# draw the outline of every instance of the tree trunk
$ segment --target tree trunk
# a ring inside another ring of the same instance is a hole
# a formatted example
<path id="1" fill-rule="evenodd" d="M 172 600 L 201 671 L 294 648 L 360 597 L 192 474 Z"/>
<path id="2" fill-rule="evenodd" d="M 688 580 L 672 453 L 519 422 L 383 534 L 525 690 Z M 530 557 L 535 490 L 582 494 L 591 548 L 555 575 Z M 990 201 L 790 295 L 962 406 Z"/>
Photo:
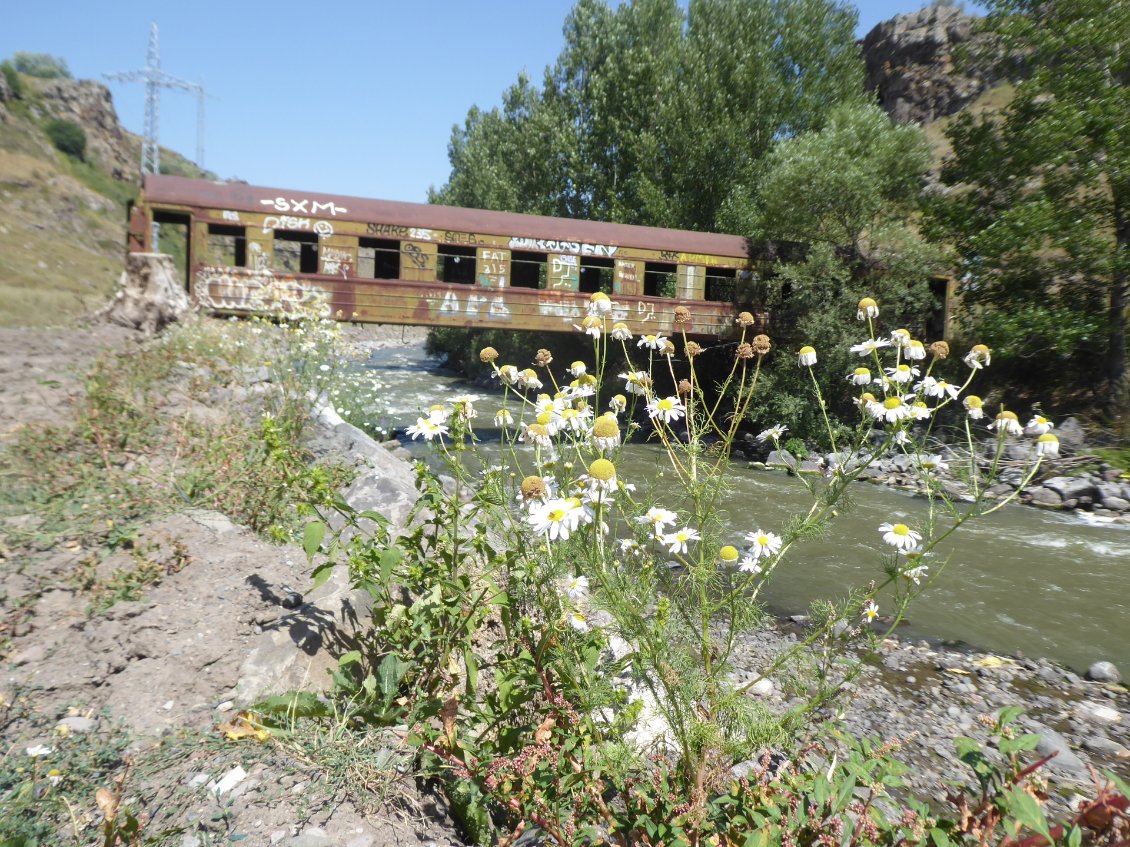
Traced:
<path id="1" fill-rule="evenodd" d="M 1116 195 L 1114 203 L 1115 233 L 1115 256 L 1109 300 L 1108 375 L 1109 383 L 1108 412 L 1113 418 L 1120 415 L 1127 409 L 1126 334 L 1126 312 L 1128 288 L 1130 284 L 1130 210 Z"/>

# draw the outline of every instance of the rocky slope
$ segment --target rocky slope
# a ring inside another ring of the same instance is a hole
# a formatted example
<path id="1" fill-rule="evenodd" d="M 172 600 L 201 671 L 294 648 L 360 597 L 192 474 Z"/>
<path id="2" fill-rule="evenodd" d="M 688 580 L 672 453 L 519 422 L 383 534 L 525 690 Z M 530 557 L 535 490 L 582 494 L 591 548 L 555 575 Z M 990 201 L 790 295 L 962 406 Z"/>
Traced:
<path id="1" fill-rule="evenodd" d="M 868 89 L 874 91 L 881 106 L 898 122 L 928 123 L 958 112 L 999 81 L 992 66 L 993 42 L 988 36 L 975 33 L 974 20 L 957 6 L 927 6 L 916 12 L 899 15 L 874 27 L 862 41 Z"/>

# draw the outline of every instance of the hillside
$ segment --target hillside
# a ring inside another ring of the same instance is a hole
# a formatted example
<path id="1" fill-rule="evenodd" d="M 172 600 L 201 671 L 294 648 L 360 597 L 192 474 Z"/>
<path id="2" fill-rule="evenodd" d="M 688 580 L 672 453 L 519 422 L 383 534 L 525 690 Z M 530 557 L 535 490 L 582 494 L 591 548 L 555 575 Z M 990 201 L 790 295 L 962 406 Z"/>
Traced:
<path id="1" fill-rule="evenodd" d="M 103 304 L 115 286 L 121 272 L 126 230 L 126 205 L 137 192 L 140 139 L 120 126 L 109 89 L 97 82 L 66 79 L 40 79 L 18 75 L 16 87 L 0 76 L 0 181 L 0 326 L 39 326 L 63 324 Z M 78 124 L 86 134 L 86 150 L 82 160 L 63 153 L 53 145 L 46 132 L 49 122 L 60 119 Z M 174 151 L 162 150 L 162 171 L 197 176 L 202 172 Z"/>

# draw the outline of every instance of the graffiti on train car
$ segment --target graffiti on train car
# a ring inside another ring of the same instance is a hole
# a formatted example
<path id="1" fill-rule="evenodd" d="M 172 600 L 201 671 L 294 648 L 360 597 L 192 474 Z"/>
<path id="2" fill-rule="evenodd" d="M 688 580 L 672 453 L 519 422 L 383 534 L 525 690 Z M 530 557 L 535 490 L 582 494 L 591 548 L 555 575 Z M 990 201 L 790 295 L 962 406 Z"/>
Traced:
<path id="1" fill-rule="evenodd" d="M 309 218 L 302 218 L 287 215 L 281 216 L 271 216 L 264 217 L 262 231 L 265 235 L 277 229 L 290 230 L 312 231 L 322 237 L 332 236 L 334 232 L 333 226 L 329 221 L 323 220 L 313 221 Z"/>
<path id="2" fill-rule="evenodd" d="M 506 305 L 504 296 L 500 294 L 491 296 L 474 292 L 462 297 L 457 292 L 434 289 L 426 292 L 420 297 L 420 302 L 426 305 L 427 311 L 433 312 L 440 317 L 458 317 L 470 319 L 484 317 L 490 320 L 509 321 L 512 315 L 510 308 Z"/>
<path id="3" fill-rule="evenodd" d="M 296 199 L 280 196 L 275 198 L 261 199 L 259 204 L 273 208 L 276 212 L 316 216 L 321 213 L 326 213 L 335 217 L 339 214 L 347 213 L 348 209 L 331 201 L 323 203 L 310 198 Z"/>
<path id="4" fill-rule="evenodd" d="M 547 240 L 519 237 L 512 237 L 509 241 L 509 249 L 536 250 L 546 252 L 567 253 L 611 257 L 616 254 L 618 247 L 614 246 L 567 241 Z"/>
<path id="5" fill-rule="evenodd" d="M 251 311 L 265 313 L 281 310 L 285 312 L 294 307 L 317 306 L 324 316 L 328 317 L 331 311 L 325 290 L 313 283 L 290 276 L 278 275 L 267 269 L 259 270 L 240 269 L 220 266 L 203 266 L 196 272 L 194 290 L 197 299 L 203 307 L 224 311 Z"/>

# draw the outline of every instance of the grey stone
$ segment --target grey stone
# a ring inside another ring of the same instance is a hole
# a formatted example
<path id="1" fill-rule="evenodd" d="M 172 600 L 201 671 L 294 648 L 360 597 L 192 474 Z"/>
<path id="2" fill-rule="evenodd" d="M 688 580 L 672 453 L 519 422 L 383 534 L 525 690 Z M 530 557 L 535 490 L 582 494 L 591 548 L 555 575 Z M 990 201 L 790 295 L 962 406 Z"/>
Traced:
<path id="1" fill-rule="evenodd" d="M 1061 449 L 1065 448 L 1069 451 L 1078 451 L 1086 442 L 1086 434 L 1076 418 L 1070 417 L 1059 423 L 1055 432 L 1060 442 Z"/>
<path id="2" fill-rule="evenodd" d="M 1055 492 L 1065 501 L 1073 499 L 1079 500 L 1084 497 L 1094 498 L 1098 493 L 1093 481 L 1084 477 L 1065 477 L 1061 476 L 1045 480 L 1042 486 Z"/>
<path id="3" fill-rule="evenodd" d="M 798 467 L 798 460 L 788 450 L 774 450 L 770 452 L 766 460 L 766 465 L 770 467 L 783 467 L 793 469 Z"/>
<path id="4" fill-rule="evenodd" d="M 1063 504 L 1063 499 L 1060 494 L 1053 490 L 1043 486 L 1031 490 L 1029 501 L 1032 505 L 1048 508 L 1061 508 Z"/>
<path id="5" fill-rule="evenodd" d="M 1103 506 L 1107 509 L 1117 512 L 1124 512 L 1130 510 L 1130 500 L 1119 497 L 1109 497 L 1103 499 Z"/>
<path id="6" fill-rule="evenodd" d="M 78 716 L 72 716 L 61 719 L 56 726 L 66 726 L 70 732 L 78 734 L 83 734 L 93 729 L 96 725 L 96 721 L 89 718 Z"/>
<path id="7" fill-rule="evenodd" d="M 1104 736 L 1093 736 L 1083 739 L 1082 744 L 1088 751 L 1102 755 L 1120 757 L 1124 757 L 1130 754 L 1126 747 Z"/>
<path id="8" fill-rule="evenodd" d="M 332 840 L 328 834 L 320 828 L 316 827 L 309 827 L 300 834 L 293 837 L 286 843 L 287 847 L 332 847 Z"/>
<path id="9" fill-rule="evenodd" d="M 1049 767 L 1062 773 L 1085 781 L 1089 779 L 1089 771 L 1080 758 L 1071 750 L 1070 746 L 1064 737 L 1054 730 L 1047 727 L 1039 726 L 1039 739 L 1036 749 L 1039 754 L 1046 756 L 1056 754 L 1048 763 Z"/>
<path id="10" fill-rule="evenodd" d="M 1116 684 L 1121 681 L 1121 675 L 1117 667 L 1112 663 L 1108 661 L 1097 661 L 1090 666 L 1085 674 L 1088 680 L 1112 683 Z"/>

